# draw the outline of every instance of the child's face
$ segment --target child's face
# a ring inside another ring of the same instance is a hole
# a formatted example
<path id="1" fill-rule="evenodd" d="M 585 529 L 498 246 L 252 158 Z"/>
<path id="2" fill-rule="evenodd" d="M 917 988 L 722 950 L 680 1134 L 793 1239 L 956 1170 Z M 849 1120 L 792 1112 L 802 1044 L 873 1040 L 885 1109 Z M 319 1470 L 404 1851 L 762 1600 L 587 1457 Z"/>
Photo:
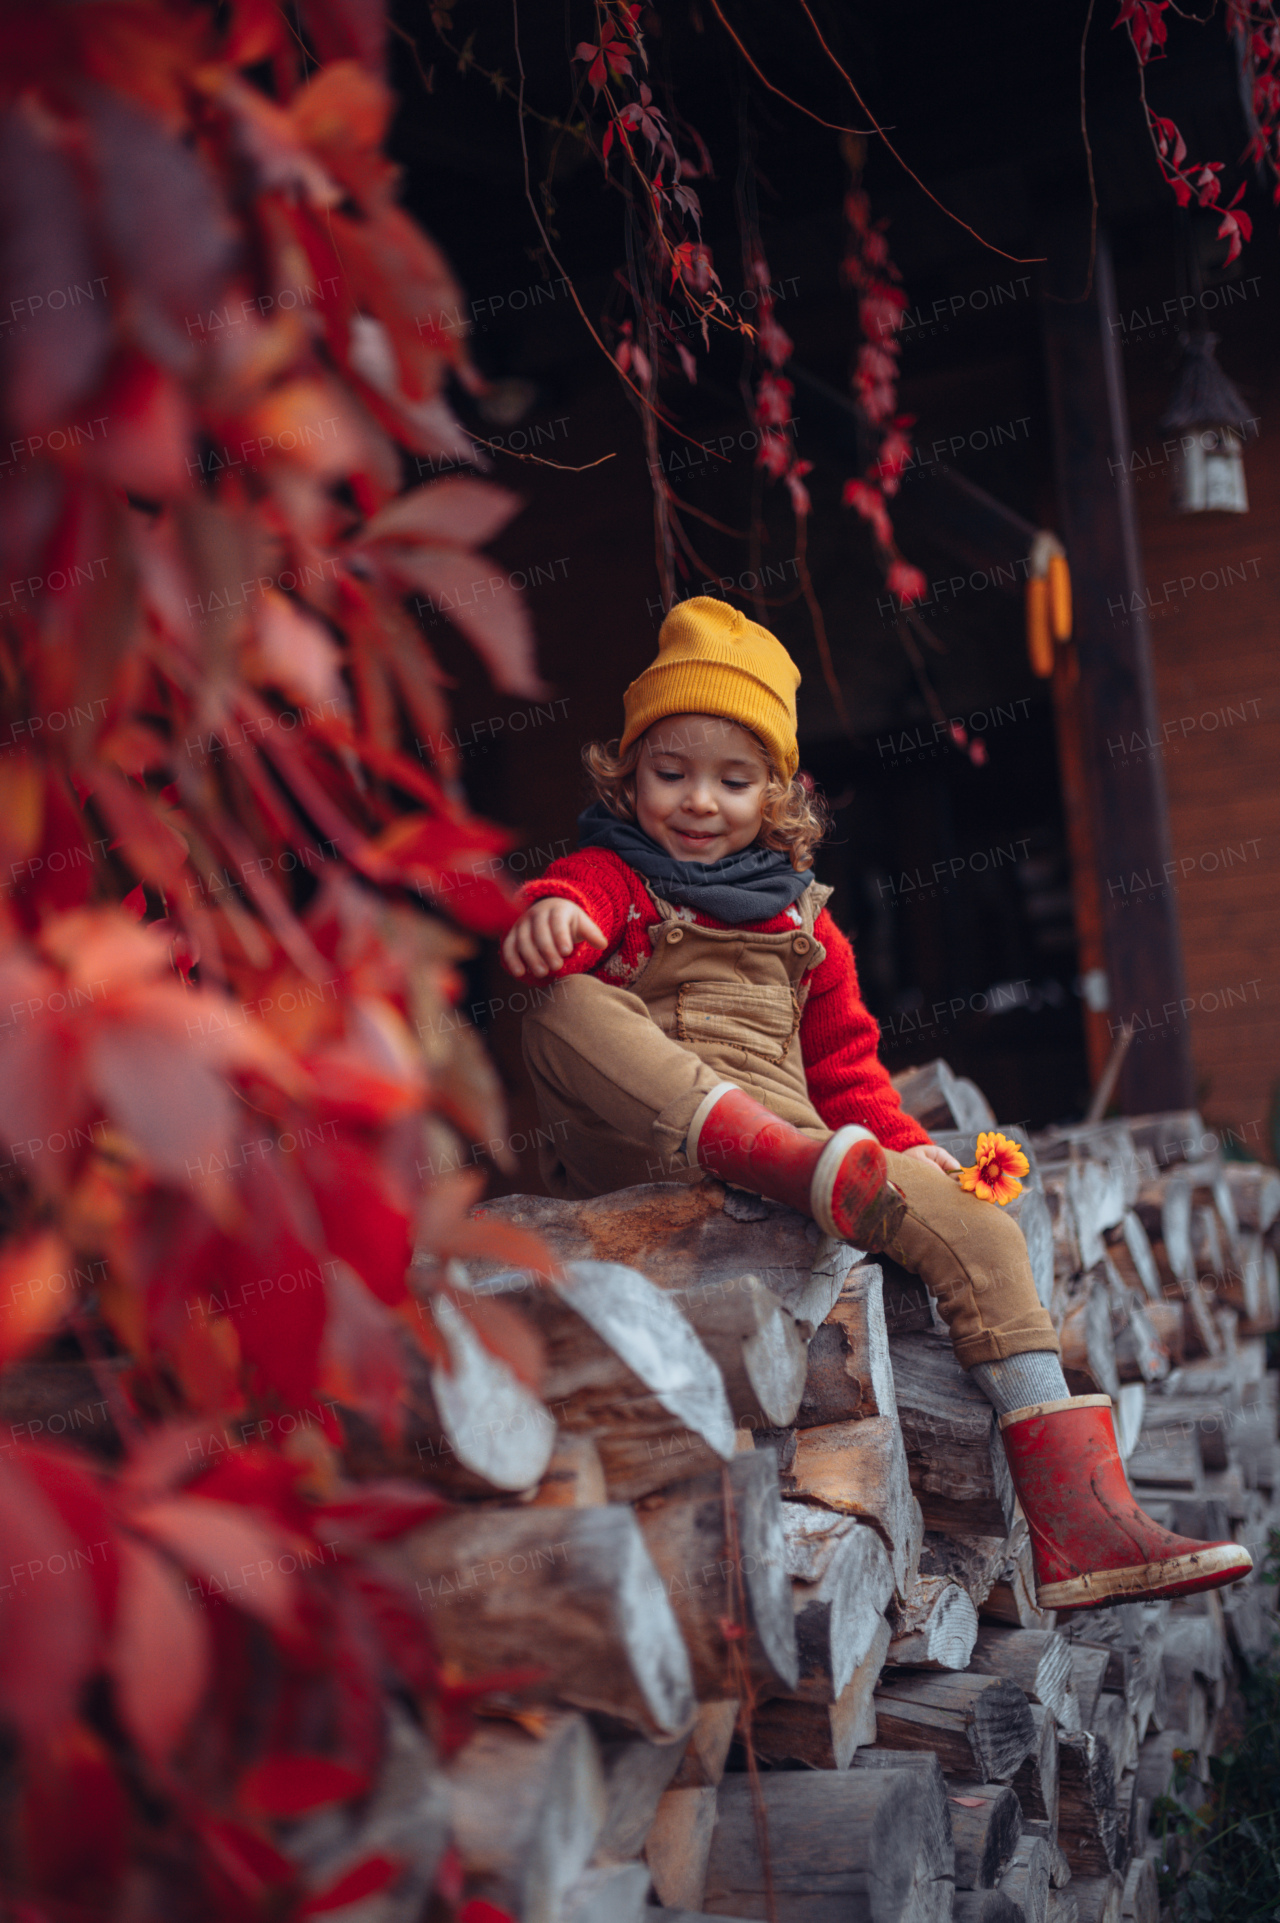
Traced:
<path id="1" fill-rule="evenodd" d="M 754 736 L 738 724 L 713 716 L 680 714 L 655 724 L 644 735 L 636 776 L 636 809 L 639 826 L 677 860 L 709 863 L 748 847 L 759 833 L 770 769 L 764 751 Z"/>

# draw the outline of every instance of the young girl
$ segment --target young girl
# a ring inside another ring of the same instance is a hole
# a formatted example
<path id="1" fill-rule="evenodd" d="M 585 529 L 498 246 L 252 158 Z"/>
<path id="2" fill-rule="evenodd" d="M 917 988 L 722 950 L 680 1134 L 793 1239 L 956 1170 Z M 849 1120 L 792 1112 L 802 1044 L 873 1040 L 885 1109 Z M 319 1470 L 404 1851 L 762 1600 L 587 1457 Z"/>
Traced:
<path id="1" fill-rule="evenodd" d="M 625 690 L 625 727 L 616 748 L 593 744 L 584 755 L 598 799 L 580 818 L 581 852 L 557 861 L 525 889 L 501 954 L 511 973 L 556 980 L 524 1024 L 525 1055 L 554 1150 L 544 1155 L 543 1175 L 553 1195 L 584 1197 L 651 1180 L 700 1181 L 708 1174 L 808 1213 L 827 1234 L 890 1256 L 924 1278 L 950 1330 L 956 1355 L 998 1410 L 1013 1479 L 1032 1531 L 1040 1606 L 1064 1610 L 1193 1591 L 1240 1579 L 1253 1565 L 1236 1543 L 1202 1544 L 1168 1533 L 1140 1511 L 1126 1485 L 1106 1396 L 1069 1397 L 1051 1319 L 1037 1297 L 1024 1239 L 1016 1223 L 957 1184 L 958 1163 L 905 1113 L 876 1052 L 879 1030 L 860 997 L 852 950 L 824 907 L 830 891 L 810 877 L 823 820 L 798 772 L 794 663 L 773 635 L 724 602 L 700 596 L 675 606 L 660 629 L 658 658 Z"/>

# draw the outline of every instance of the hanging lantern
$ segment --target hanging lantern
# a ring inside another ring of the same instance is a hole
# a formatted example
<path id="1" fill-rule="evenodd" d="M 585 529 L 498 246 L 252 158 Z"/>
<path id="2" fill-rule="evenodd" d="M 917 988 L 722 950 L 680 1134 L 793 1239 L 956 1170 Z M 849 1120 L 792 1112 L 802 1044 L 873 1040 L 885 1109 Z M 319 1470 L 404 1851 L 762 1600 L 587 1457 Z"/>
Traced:
<path id="1" fill-rule="evenodd" d="M 1217 364 L 1214 351 L 1219 337 L 1211 332 L 1181 336 L 1183 355 L 1170 404 L 1159 425 L 1180 438 L 1173 460 L 1173 504 L 1180 513 L 1211 511 L 1248 512 L 1248 502 L 1243 459 L 1246 405 L 1238 390 Z"/>

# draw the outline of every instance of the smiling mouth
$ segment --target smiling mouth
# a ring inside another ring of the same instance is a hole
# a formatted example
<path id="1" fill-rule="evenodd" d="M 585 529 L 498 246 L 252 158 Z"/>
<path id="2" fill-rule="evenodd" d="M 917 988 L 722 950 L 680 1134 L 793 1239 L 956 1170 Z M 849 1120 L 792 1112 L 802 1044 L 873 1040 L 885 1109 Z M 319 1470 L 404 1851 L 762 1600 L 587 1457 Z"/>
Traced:
<path id="1" fill-rule="evenodd" d="M 720 831 L 693 831 L 674 829 L 675 833 L 682 838 L 702 842 L 720 838 Z"/>

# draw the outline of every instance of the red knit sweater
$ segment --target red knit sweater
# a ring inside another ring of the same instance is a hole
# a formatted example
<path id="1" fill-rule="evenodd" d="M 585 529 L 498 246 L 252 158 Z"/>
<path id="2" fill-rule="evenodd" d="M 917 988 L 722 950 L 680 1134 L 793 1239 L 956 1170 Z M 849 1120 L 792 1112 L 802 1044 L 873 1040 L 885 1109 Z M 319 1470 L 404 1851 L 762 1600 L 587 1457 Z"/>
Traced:
<path id="1" fill-rule="evenodd" d="M 884 1147 L 899 1152 L 932 1139 L 919 1123 L 905 1114 L 877 1052 L 879 1027 L 861 999 L 851 945 L 824 908 L 817 918 L 814 933 L 827 952 L 824 960 L 809 976 L 810 989 L 799 1031 L 810 1099 L 825 1122 L 833 1129 L 852 1122 L 869 1128 Z M 628 986 L 652 953 L 649 930 L 660 920 L 642 877 L 613 852 L 591 847 L 552 862 L 540 878 L 524 887 L 519 898 L 521 909 L 542 898 L 557 897 L 575 902 L 595 921 L 608 941 L 603 953 L 585 940 L 575 948 L 558 973 L 589 972 Z M 743 925 L 759 932 L 782 932 L 800 922 L 800 910 L 793 908 L 770 920 Z M 726 926 L 709 916 L 681 907 L 679 917 L 710 927 Z"/>

